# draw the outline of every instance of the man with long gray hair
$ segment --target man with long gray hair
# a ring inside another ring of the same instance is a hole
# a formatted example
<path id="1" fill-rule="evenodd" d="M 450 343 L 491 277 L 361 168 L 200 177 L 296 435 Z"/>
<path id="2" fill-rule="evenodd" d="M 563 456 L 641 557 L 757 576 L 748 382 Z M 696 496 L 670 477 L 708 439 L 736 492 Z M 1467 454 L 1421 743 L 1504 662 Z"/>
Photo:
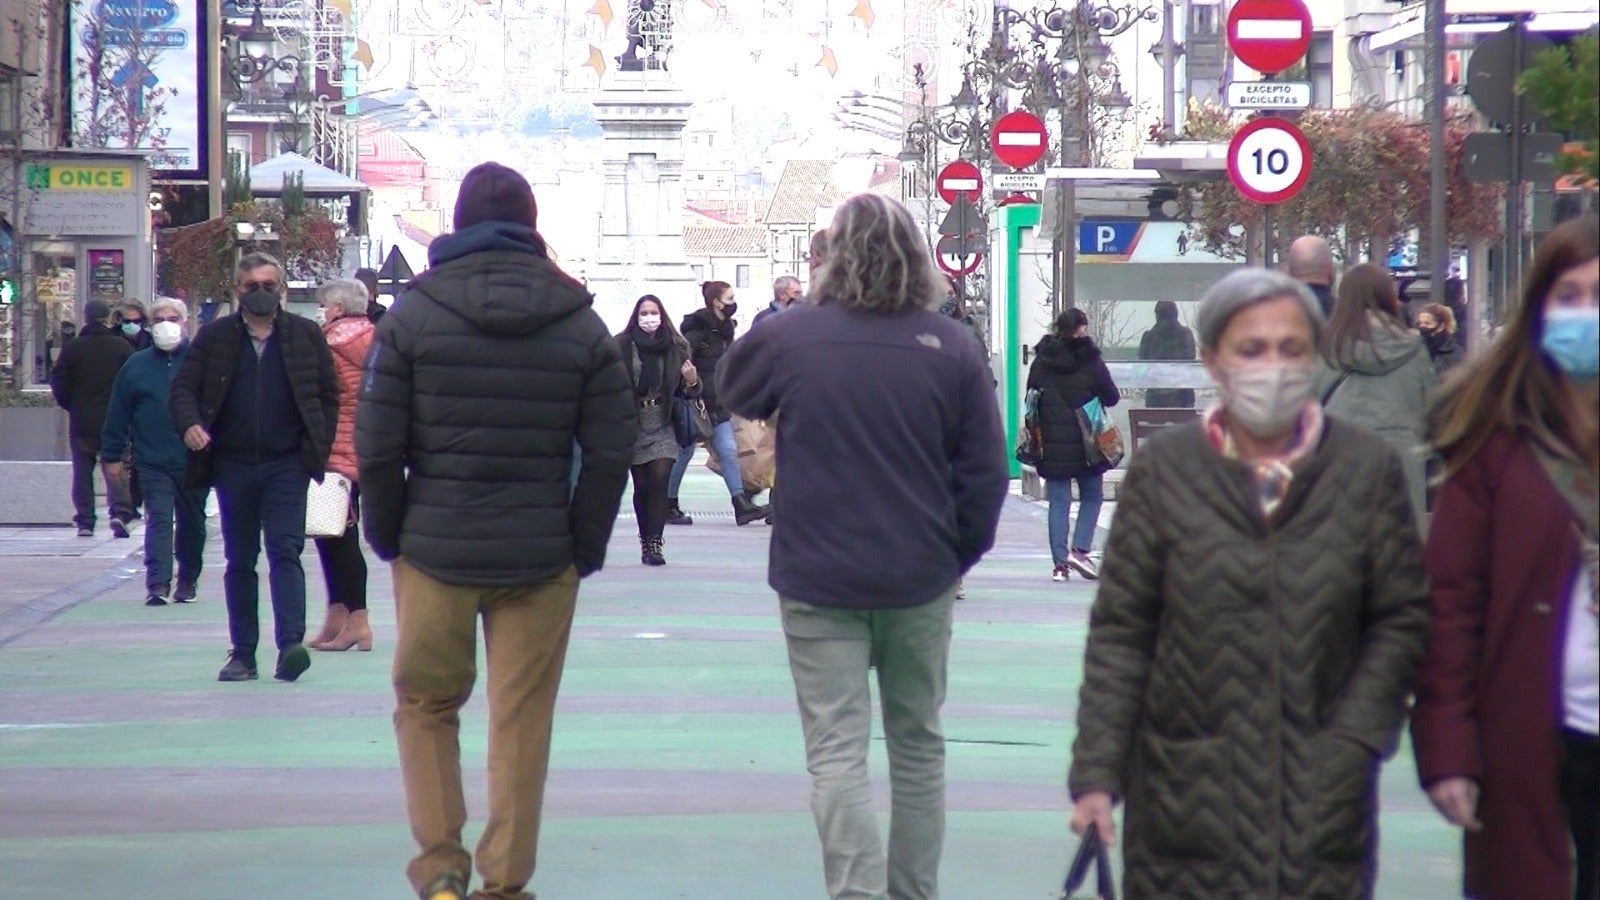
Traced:
<path id="1" fill-rule="evenodd" d="M 718 387 L 732 412 L 756 420 L 783 413 L 777 439 L 784 481 L 770 547 L 769 584 L 777 591 L 813 782 L 812 807 L 823 848 L 825 879 L 831 898 L 937 898 L 937 876 L 944 835 L 944 743 L 941 726 L 953 603 L 960 577 L 991 547 L 1009 478 L 1000 419 L 984 354 L 962 324 L 934 313 L 946 287 L 913 220 L 900 204 L 866 193 L 844 203 L 829 228 L 828 259 L 812 292 L 819 305 L 796 306 L 736 343 L 722 362 Z M 878 832 L 867 773 L 872 707 L 868 678 L 873 665 L 878 671 L 893 797 L 887 855 Z"/>
<path id="2" fill-rule="evenodd" d="M 206 487 L 190 488 L 185 480 L 186 450 L 168 412 L 173 375 L 182 368 L 189 349 L 188 310 L 183 301 L 162 297 L 149 306 L 151 346 L 135 352 L 119 372 L 115 380 L 101 436 L 100 453 L 104 467 L 115 478 L 126 477 L 124 458 L 129 456 L 142 488 L 146 517 L 144 544 L 146 606 L 163 606 L 169 601 L 186 604 L 196 598 L 206 536 L 205 507 L 209 491 Z M 175 558 L 177 566 L 175 589 L 173 583 Z"/>

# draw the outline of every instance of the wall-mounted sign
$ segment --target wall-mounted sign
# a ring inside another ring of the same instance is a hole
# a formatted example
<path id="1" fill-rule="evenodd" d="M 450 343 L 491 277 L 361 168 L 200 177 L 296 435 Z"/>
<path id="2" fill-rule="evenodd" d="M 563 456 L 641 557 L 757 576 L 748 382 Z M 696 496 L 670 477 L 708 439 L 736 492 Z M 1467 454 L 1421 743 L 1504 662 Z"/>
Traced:
<path id="1" fill-rule="evenodd" d="M 90 297 L 118 302 L 125 297 L 125 278 L 124 255 L 123 250 L 107 249 L 89 249 L 87 255 L 90 277 Z"/>
<path id="2" fill-rule="evenodd" d="M 69 4 L 71 100 L 75 146 L 86 148 L 151 150 L 150 168 L 167 178 L 208 179 L 207 127 L 206 0 L 83 0 Z"/>
<path id="3" fill-rule="evenodd" d="M 35 235 L 84 236 L 129 236 L 142 234 L 148 223 L 149 212 L 137 165 L 129 162 L 82 161 L 70 158 L 56 158 L 28 164 L 24 171 L 22 231 Z"/>

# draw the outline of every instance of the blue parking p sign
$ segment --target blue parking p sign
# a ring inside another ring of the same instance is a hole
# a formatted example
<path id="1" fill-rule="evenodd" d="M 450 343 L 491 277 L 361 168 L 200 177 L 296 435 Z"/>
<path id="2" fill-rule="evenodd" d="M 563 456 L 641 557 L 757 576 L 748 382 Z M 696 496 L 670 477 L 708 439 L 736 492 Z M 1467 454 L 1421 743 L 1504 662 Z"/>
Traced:
<path id="1" fill-rule="evenodd" d="M 1141 235 L 1144 223 L 1135 221 L 1086 220 L 1079 223 L 1078 252 L 1080 256 L 1111 256 L 1126 257 L 1131 255 Z"/>

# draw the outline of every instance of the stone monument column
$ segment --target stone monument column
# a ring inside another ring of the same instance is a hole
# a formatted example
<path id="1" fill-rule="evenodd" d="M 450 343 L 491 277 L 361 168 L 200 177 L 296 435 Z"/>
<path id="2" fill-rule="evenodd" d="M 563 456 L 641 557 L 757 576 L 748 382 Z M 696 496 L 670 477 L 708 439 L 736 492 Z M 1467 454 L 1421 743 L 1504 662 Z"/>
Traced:
<path id="1" fill-rule="evenodd" d="M 649 292 L 660 297 L 674 322 L 701 305 L 696 278 L 684 252 L 682 237 L 682 174 L 684 150 L 682 136 L 693 101 L 673 83 L 666 67 L 666 55 L 671 46 L 667 4 L 643 0 L 631 0 L 628 24 L 629 44 L 616 70 L 608 73 L 594 105 L 596 118 L 603 130 L 602 170 L 604 179 L 598 250 L 587 284 L 596 297 L 596 309 L 615 332 L 624 326 L 638 296 Z"/>

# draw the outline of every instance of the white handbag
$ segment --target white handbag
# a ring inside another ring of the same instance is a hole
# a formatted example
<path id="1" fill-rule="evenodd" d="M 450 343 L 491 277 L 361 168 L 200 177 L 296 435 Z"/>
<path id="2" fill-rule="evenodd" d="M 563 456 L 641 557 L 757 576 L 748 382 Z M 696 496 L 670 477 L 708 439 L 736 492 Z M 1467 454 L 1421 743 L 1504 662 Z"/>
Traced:
<path id="1" fill-rule="evenodd" d="M 344 535 L 349 524 L 350 508 L 351 482 L 343 476 L 329 471 L 319 483 L 314 480 L 308 486 L 306 509 L 305 532 L 307 537 L 338 537 Z"/>

